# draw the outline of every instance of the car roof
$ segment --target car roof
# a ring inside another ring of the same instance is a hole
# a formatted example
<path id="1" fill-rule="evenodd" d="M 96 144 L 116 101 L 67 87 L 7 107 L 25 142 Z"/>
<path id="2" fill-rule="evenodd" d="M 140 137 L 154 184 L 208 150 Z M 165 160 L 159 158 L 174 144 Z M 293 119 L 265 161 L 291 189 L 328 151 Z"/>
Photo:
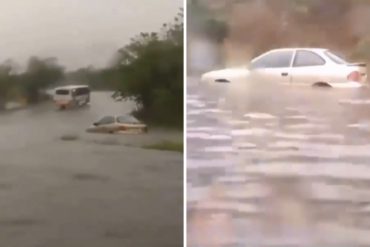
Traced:
<path id="1" fill-rule="evenodd" d="M 63 86 L 55 88 L 55 90 L 64 89 L 71 90 L 69 89 L 83 88 L 87 88 L 90 86 L 86 85 L 66 85 L 68 86 Z"/>
<path id="2" fill-rule="evenodd" d="M 107 115 L 100 117 L 98 121 L 102 119 L 107 117 L 111 117 L 115 119 L 116 122 L 119 119 L 117 118 L 123 117 L 127 117 L 135 120 L 139 123 L 142 123 L 142 121 L 138 119 L 134 116 L 130 114 L 117 115 L 111 114 L 112 115 Z"/>
<path id="3" fill-rule="evenodd" d="M 123 114 L 119 115 L 113 114 L 108 114 L 103 116 L 100 118 L 108 117 L 112 117 L 116 118 L 121 117 L 129 117 L 137 119 L 136 117 L 130 114 Z"/>
<path id="4" fill-rule="evenodd" d="M 304 50 L 308 50 L 316 52 L 321 52 L 329 50 L 326 48 L 322 48 L 306 47 L 296 47 L 292 48 L 283 48 L 273 49 L 268 52 L 275 51 L 287 51 Z"/>
<path id="5" fill-rule="evenodd" d="M 119 118 L 120 117 L 128 117 L 132 118 L 137 119 L 136 117 L 130 114 L 125 114 L 121 115 L 116 115 L 115 117 Z"/>

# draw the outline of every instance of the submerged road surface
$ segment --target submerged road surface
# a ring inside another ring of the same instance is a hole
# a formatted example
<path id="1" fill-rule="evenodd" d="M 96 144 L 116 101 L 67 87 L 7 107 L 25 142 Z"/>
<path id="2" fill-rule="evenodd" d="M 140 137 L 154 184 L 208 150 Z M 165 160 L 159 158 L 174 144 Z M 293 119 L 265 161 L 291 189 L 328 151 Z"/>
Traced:
<path id="1" fill-rule="evenodd" d="M 370 164 L 370 91 L 366 89 L 344 90 L 285 87 L 264 87 L 231 88 L 230 83 L 218 87 L 200 85 L 197 78 L 190 78 L 188 85 L 187 108 L 187 181 L 189 246 L 366 246 L 370 245 Z"/>
<path id="2" fill-rule="evenodd" d="M 0 246 L 15 247 L 80 247 L 84 246 L 93 247 L 150 246 L 182 246 L 182 170 L 182 154 L 142 149 L 142 145 L 172 138 L 181 138 L 181 133 L 167 134 L 154 130 L 146 135 L 110 135 L 85 133 L 85 129 L 94 121 L 106 114 L 122 114 L 130 112 L 134 105 L 128 102 L 115 103 L 111 99 L 109 93 L 93 93 L 91 106 L 75 110 L 59 111 L 50 103 L 26 109 L 0 115 Z M 73 140 L 61 140 L 66 136 Z"/>

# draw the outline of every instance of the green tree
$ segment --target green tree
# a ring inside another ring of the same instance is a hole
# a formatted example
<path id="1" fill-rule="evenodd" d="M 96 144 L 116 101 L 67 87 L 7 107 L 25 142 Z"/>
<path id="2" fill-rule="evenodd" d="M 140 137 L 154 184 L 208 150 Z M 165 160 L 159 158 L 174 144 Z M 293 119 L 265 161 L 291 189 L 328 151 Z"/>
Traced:
<path id="1" fill-rule="evenodd" d="M 22 86 L 27 99 L 29 103 L 35 103 L 39 101 L 41 94 L 41 90 L 45 89 L 61 80 L 64 74 L 62 67 L 58 65 L 56 59 L 54 58 L 41 59 L 36 57 L 31 57 L 28 63 L 27 70 L 25 74 L 21 75 Z"/>
<path id="2" fill-rule="evenodd" d="M 18 66 L 13 60 L 9 59 L 0 64 L 0 110 L 4 110 L 5 104 L 6 106 L 7 101 L 13 100 L 18 97 L 20 96 L 19 79 L 19 77 L 17 73 L 18 67 Z"/>
<path id="3" fill-rule="evenodd" d="M 163 25 L 162 30 L 158 33 L 142 33 L 131 40 L 131 43 L 119 50 L 117 57 L 115 69 L 117 69 L 120 79 L 117 86 L 122 95 L 133 100 L 137 103 L 138 107 L 135 113 L 138 118 L 157 124 L 182 126 L 183 118 L 183 16 L 181 11 L 176 17 L 172 23 Z"/>
<path id="4" fill-rule="evenodd" d="M 12 74 L 12 67 L 6 64 L 2 64 L 1 66 L 0 64 L 0 110 L 3 109 L 4 109 L 6 102 L 8 99 L 10 93 L 13 86 L 14 81 L 14 77 Z"/>

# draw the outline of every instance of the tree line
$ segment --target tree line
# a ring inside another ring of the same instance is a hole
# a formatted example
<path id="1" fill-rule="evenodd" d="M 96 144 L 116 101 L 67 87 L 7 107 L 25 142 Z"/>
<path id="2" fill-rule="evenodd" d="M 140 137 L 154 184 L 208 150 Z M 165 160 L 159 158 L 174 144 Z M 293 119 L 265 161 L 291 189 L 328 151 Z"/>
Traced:
<path id="1" fill-rule="evenodd" d="M 4 109 L 6 102 L 13 100 L 23 101 L 30 104 L 39 102 L 44 95 L 43 89 L 45 89 L 54 84 L 56 84 L 64 78 L 64 68 L 58 64 L 56 58 L 48 58 L 44 59 L 36 57 L 31 57 L 24 72 L 17 71 L 17 67 L 13 61 L 9 60 L 0 65 L 0 109 Z"/>
<path id="2" fill-rule="evenodd" d="M 254 56 L 270 49 L 289 46 L 312 46 L 325 47 L 342 51 L 351 57 L 370 61 L 370 32 L 367 25 L 370 8 L 369 1 L 363 0 L 281 0 L 277 1 L 261 0 L 219 0 L 215 1 L 191 0 L 188 4 L 188 33 L 205 36 L 211 41 L 216 41 L 222 49 L 227 43 L 241 51 L 251 49 Z"/>

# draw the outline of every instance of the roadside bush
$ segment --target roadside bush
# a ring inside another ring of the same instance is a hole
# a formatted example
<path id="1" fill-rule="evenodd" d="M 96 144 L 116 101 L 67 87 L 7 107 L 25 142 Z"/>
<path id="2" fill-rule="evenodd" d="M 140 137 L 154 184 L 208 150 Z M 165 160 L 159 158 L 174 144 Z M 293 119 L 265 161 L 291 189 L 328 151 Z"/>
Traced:
<path id="1" fill-rule="evenodd" d="M 42 94 L 40 91 L 45 89 L 50 86 L 55 84 L 63 78 L 64 74 L 63 68 L 58 65 L 55 59 L 51 58 L 45 59 L 41 59 L 36 57 L 32 57 L 29 61 L 27 71 L 23 74 L 19 76 L 20 78 L 21 86 L 29 103 L 37 103 L 41 98 Z"/>
<path id="2" fill-rule="evenodd" d="M 115 67 L 120 79 L 116 86 L 123 96 L 133 100 L 137 103 L 138 109 L 133 113 L 139 118 L 153 124 L 182 127 L 183 119 L 183 18 L 182 13 L 179 13 L 172 24 L 164 24 L 161 31 L 157 33 L 142 33 L 131 40 L 131 43 L 119 50 L 115 63 Z"/>
<path id="3" fill-rule="evenodd" d="M 24 73 L 17 73 L 13 61 L 6 61 L 0 65 L 0 110 L 4 110 L 5 104 L 9 101 L 16 101 L 20 103 L 36 103 L 44 97 L 42 90 L 56 83 L 63 78 L 64 73 L 62 68 L 57 64 L 55 59 L 47 58 L 49 59 L 41 59 L 33 56 L 29 61 L 27 69 Z"/>
<path id="4" fill-rule="evenodd" d="M 188 24 L 187 27 L 187 31 L 190 33 L 205 36 L 209 38 L 209 39 L 218 43 L 222 43 L 225 38 L 227 37 L 228 33 L 228 26 L 226 22 L 221 18 L 225 15 L 221 15 L 221 17 L 215 13 L 212 12 L 206 4 L 198 0 L 194 0 L 192 1 L 188 1 L 188 13 L 189 17 L 187 19 Z"/>
<path id="5" fill-rule="evenodd" d="M 19 77 L 16 73 L 15 64 L 12 60 L 6 60 L 4 63 L 0 64 L 0 110 L 4 110 L 7 102 L 13 100 L 22 98 L 22 90 L 20 89 L 19 82 Z"/>

